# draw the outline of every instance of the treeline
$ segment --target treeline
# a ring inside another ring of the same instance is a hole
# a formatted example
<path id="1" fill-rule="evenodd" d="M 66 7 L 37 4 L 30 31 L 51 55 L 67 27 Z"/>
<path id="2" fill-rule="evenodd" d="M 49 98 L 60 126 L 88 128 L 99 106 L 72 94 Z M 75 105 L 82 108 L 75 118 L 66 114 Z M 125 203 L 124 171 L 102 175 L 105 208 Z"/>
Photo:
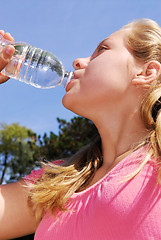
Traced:
<path id="1" fill-rule="evenodd" d="M 97 134 L 97 130 L 93 123 L 89 120 L 81 117 L 75 117 L 69 121 L 69 122 L 63 119 L 57 118 L 59 129 L 58 135 L 51 131 L 49 134 L 45 133 L 42 136 L 35 133 L 30 129 L 23 127 L 16 123 L 9 125 L 2 123 L 0 125 L 0 184 L 5 183 L 12 182 L 16 181 L 20 179 L 24 176 L 30 173 L 32 169 L 40 167 L 40 163 L 45 160 L 50 161 L 57 159 L 70 157 L 72 155 L 76 152 L 83 146 L 89 143 L 93 137 Z M 32 240 L 34 235 L 30 235 L 25 237 L 19 238 L 19 240 Z"/>

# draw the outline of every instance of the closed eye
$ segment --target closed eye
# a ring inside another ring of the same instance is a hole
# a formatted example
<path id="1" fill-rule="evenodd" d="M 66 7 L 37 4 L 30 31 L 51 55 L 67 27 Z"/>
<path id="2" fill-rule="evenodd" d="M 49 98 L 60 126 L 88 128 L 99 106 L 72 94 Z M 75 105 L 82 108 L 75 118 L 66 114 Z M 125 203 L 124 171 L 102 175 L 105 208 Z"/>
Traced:
<path id="1" fill-rule="evenodd" d="M 97 47 L 97 53 L 99 53 L 104 50 L 109 50 L 109 47 L 105 45 L 101 44 Z"/>
<path id="2" fill-rule="evenodd" d="M 95 58 L 106 50 L 110 50 L 110 48 L 108 44 L 107 45 L 107 40 L 108 39 L 104 40 L 99 44 L 94 52 L 91 57 L 91 60 Z M 105 42 L 106 40 L 106 44 Z"/>

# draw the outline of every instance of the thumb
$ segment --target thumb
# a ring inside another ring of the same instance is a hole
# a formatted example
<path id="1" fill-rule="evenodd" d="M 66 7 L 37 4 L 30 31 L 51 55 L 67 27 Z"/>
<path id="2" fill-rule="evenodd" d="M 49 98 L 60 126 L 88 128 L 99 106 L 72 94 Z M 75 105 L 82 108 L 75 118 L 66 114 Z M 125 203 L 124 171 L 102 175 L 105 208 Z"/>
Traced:
<path id="1" fill-rule="evenodd" d="M 13 55 L 15 51 L 15 48 L 13 46 L 9 45 L 4 48 L 3 49 L 0 53 L 0 71 L 4 70 L 3 69 L 8 63 Z"/>

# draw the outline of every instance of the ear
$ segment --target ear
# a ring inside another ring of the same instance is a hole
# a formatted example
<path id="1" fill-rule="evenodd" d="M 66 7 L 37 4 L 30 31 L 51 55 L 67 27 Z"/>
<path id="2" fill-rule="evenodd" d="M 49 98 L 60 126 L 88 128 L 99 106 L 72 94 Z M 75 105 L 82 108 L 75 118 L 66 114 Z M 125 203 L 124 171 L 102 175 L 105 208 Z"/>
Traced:
<path id="1" fill-rule="evenodd" d="M 147 63 L 143 66 L 142 71 L 140 70 L 141 71 L 137 73 L 132 80 L 132 84 L 135 85 L 139 85 L 145 87 L 149 87 L 157 78 L 161 73 L 161 64 L 157 61 L 151 61 Z"/>

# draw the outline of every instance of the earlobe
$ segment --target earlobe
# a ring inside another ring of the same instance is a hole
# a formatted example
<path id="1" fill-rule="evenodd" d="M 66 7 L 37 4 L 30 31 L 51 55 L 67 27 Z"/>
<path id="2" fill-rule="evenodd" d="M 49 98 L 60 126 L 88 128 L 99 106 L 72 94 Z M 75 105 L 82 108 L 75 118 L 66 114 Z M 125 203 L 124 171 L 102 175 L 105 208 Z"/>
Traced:
<path id="1" fill-rule="evenodd" d="M 132 84 L 138 86 L 138 85 L 142 85 L 145 84 L 145 80 L 143 75 L 139 75 L 135 76 L 132 80 Z"/>
<path id="2" fill-rule="evenodd" d="M 144 86 L 146 87 L 151 85 L 157 78 L 161 73 L 161 64 L 157 61 L 151 61 L 145 64 L 142 72 L 137 74 L 136 75 L 132 80 L 132 84 L 135 85 L 140 85 L 144 87 Z"/>

